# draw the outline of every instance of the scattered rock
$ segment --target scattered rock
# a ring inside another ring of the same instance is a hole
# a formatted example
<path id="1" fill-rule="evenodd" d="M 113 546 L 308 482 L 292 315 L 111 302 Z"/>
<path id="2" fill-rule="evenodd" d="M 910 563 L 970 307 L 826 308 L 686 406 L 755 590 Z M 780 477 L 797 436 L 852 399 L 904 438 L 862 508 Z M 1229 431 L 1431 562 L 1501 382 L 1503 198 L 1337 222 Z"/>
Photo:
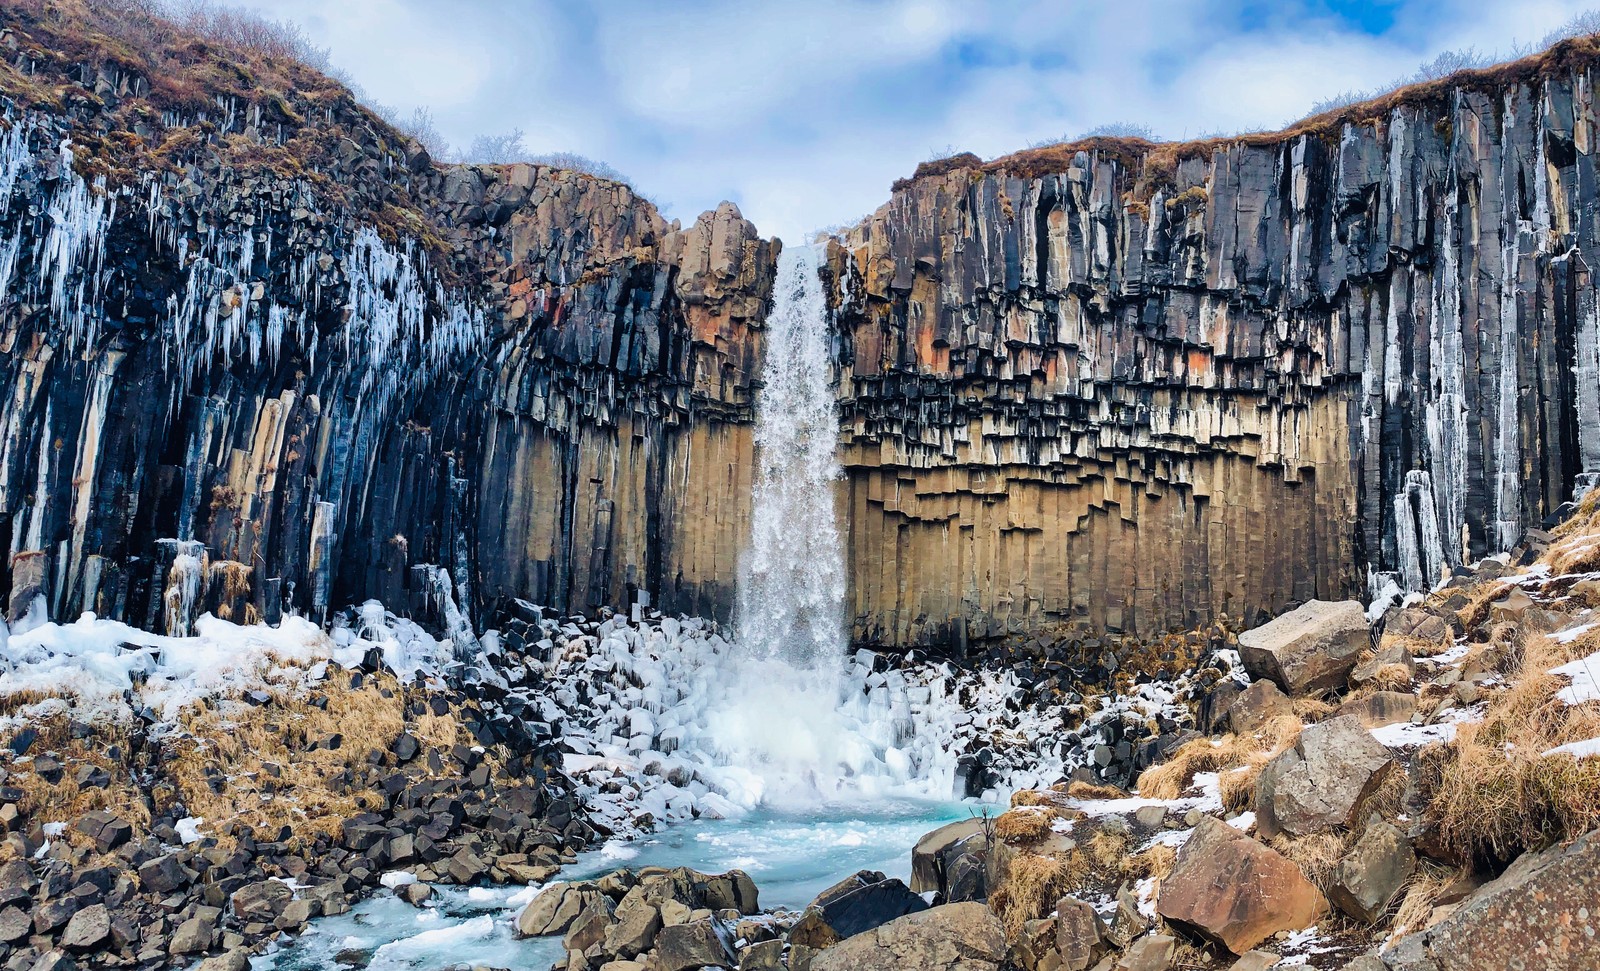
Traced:
<path id="1" fill-rule="evenodd" d="M 1364 608 L 1358 601 L 1333 602 L 1314 600 L 1259 627 L 1239 635 L 1239 653 L 1246 669 L 1253 679 L 1271 679 L 1292 696 L 1330 690 L 1342 686 L 1361 653 L 1371 644 Z"/>
<path id="2" fill-rule="evenodd" d="M 732 945 L 725 927 L 715 917 L 662 928 L 656 939 L 657 951 L 655 965 L 658 971 L 685 971 L 702 968 L 736 968 Z"/>
<path id="3" fill-rule="evenodd" d="M 1173 870 L 1160 886 L 1156 910 L 1166 920 L 1217 943 L 1240 955 L 1281 931 L 1296 930 L 1312 924 L 1328 907 L 1322 894 L 1291 861 L 1224 822 L 1205 816 L 1179 853 Z"/>
<path id="4" fill-rule="evenodd" d="M 1295 746 L 1275 757 L 1263 770 L 1256 784 L 1255 807 L 1259 832 L 1267 838 L 1284 832 L 1294 835 L 1306 835 L 1353 824 L 1360 806 L 1378 787 L 1395 764 L 1387 751 L 1354 716 L 1340 716 L 1304 728 Z"/>

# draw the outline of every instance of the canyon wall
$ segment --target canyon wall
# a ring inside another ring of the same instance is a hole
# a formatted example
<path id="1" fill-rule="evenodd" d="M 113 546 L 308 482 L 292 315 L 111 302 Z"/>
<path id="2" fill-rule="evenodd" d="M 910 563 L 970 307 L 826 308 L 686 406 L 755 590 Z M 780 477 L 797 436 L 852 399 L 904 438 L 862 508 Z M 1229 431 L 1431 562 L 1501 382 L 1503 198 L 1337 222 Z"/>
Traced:
<path id="1" fill-rule="evenodd" d="M 1578 472 L 1600 470 L 1600 374 L 1593 266 L 1598 266 L 1591 39 L 1497 72 L 1467 75 L 1308 122 L 1291 132 L 1180 146 L 1102 139 L 1021 153 L 986 164 L 969 155 L 925 166 L 835 250 L 854 629 L 859 640 L 899 644 L 1002 636 L 1064 626 L 1151 631 L 1200 624 L 1221 613 L 1251 621 L 1299 600 L 1357 595 L 1374 579 L 1420 590 L 1466 559 L 1507 550 L 1571 494 Z"/>
<path id="2" fill-rule="evenodd" d="M 203 609 L 241 621 L 293 610 L 317 617 L 371 596 L 460 633 L 510 596 L 586 613 L 650 598 L 667 610 L 728 617 L 738 551 L 748 531 L 751 389 L 775 250 L 729 205 L 680 229 L 624 185 L 546 166 L 443 166 L 360 107 L 346 89 L 312 72 L 178 36 L 166 63 L 199 65 L 178 75 L 128 59 L 119 47 L 52 6 L 36 17 L 12 8 L 1 34 L 12 59 L 0 73 L 5 112 L 0 150 L 0 530 L 11 564 L 0 585 L 12 622 L 39 607 L 67 619 L 86 609 L 156 630 L 183 631 Z"/>
<path id="3" fill-rule="evenodd" d="M 77 0 L 37 0 L 0 13 L 0 428 L 0 532 L 10 556 L 0 587 L 13 622 L 39 606 L 64 619 L 86 609 L 155 629 L 182 630 L 204 609 L 237 619 L 330 611 L 374 597 L 469 639 L 515 597 L 574 613 L 639 604 L 728 619 L 750 515 L 753 413 L 777 248 L 728 204 L 682 228 L 620 183 L 544 166 L 441 166 L 319 73 L 180 35 L 124 38 Z M 1347 597 L 1385 583 L 1419 590 L 1464 560 L 1510 548 L 1600 466 L 1600 348 L 1595 295 L 1594 39 L 1578 39 L 1508 68 L 1469 74 L 1313 119 L 1290 131 L 1184 145 L 1096 139 L 985 161 L 966 155 L 921 167 L 875 215 L 827 247 L 845 479 L 840 485 L 854 638 L 874 645 L 956 644 L 1085 628 L 1153 632 L 1228 617 L 1248 622 L 1308 597 Z"/>

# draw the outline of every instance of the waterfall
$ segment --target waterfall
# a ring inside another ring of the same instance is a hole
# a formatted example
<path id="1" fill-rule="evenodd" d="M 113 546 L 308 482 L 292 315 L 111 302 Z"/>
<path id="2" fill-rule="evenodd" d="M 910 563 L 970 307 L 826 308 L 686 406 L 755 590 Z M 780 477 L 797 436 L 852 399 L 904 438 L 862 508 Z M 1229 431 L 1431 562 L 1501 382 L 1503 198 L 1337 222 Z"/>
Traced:
<path id="1" fill-rule="evenodd" d="M 838 425 L 826 313 L 815 248 L 798 246 L 780 254 L 773 311 L 767 323 L 767 346 L 757 407 L 756 443 L 759 459 L 753 495 L 753 530 L 739 589 L 739 627 L 742 645 L 757 656 L 780 659 L 818 679 L 836 679 L 843 657 L 844 566 L 834 507 L 834 482 L 842 475 L 837 455 Z"/>
<path id="2" fill-rule="evenodd" d="M 741 563 L 735 655 L 721 670 L 721 702 L 708 716 L 712 745 L 721 762 L 751 774 L 752 787 L 764 800 L 831 797 L 875 759 L 874 747 L 845 713 L 844 563 L 834 504 L 835 483 L 841 475 L 837 451 L 838 427 L 826 306 L 814 247 L 797 247 L 783 250 L 778 263 L 772 311 L 767 321 L 765 358 L 756 405 L 757 466 L 754 484 L 751 540 Z"/>

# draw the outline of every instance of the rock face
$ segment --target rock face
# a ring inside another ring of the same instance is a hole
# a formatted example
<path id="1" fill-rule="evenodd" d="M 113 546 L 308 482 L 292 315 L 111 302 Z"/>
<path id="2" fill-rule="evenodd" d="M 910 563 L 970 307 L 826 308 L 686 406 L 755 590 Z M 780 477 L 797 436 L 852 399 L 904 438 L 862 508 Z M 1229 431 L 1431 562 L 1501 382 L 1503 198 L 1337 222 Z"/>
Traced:
<path id="1" fill-rule="evenodd" d="M 905 916 L 821 951 L 811 962 L 811 971 L 856 971 L 870 967 L 884 971 L 995 971 L 1005 961 L 1008 949 L 1002 924 L 984 904 L 967 902 L 942 906 Z"/>
<path id="2" fill-rule="evenodd" d="M 1360 839 L 1338 866 L 1329 894 L 1333 903 L 1347 914 L 1370 924 L 1377 921 L 1416 867 L 1416 856 L 1409 841 L 1402 832 L 1389 823 L 1376 820 L 1370 823 Z"/>
<path id="3" fill-rule="evenodd" d="M 1243 954 L 1281 930 L 1298 930 L 1315 922 L 1328 907 L 1325 898 L 1291 861 L 1218 819 L 1203 816 L 1193 835 L 1180 851 L 1173 871 L 1160 887 L 1156 910 L 1164 918 L 1216 942 L 1236 954 Z"/>
<path id="4" fill-rule="evenodd" d="M 1600 912 L 1600 831 L 1593 831 L 1569 844 L 1522 856 L 1495 881 L 1484 885 L 1447 918 L 1429 930 L 1405 938 L 1383 953 L 1383 962 L 1396 971 L 1497 971 L 1510 968 L 1537 968 L 1543 971 L 1586 971 L 1595 967 L 1595 915 Z"/>
<path id="5" fill-rule="evenodd" d="M 1366 561 L 1412 590 L 1434 582 L 1443 567 L 1506 548 L 1570 495 L 1576 473 L 1600 467 L 1596 289 L 1594 102 L 1587 91 L 1593 44 L 1577 40 L 1492 75 L 1326 116 L 1293 132 L 1173 146 L 1107 138 L 1028 151 L 984 164 L 971 155 L 927 165 L 845 241 L 833 264 L 851 280 L 841 319 L 853 613 L 858 636 L 892 643 L 990 636 L 1064 620 L 1129 629 L 1185 628 L 1223 611 L 1250 622 L 1299 600 L 1345 598 L 1364 584 Z"/>
<path id="6" fill-rule="evenodd" d="M 0 589 L 16 616 L 42 597 L 53 617 L 84 610 L 177 634 L 205 609 L 235 620 L 275 617 L 289 607 L 313 617 L 371 596 L 449 629 L 508 595 L 577 612 L 644 601 L 674 611 L 727 618 L 749 507 L 751 383 L 762 353 L 759 328 L 777 251 L 729 204 L 680 230 L 623 185 L 545 166 L 440 167 L 330 82 L 282 94 L 254 85 L 247 62 L 227 116 L 166 105 L 166 87 L 128 58 L 73 54 L 108 64 L 97 73 L 54 51 L 81 46 L 72 15 L 7 7 L 8 42 L 33 49 L 37 82 L 62 84 L 59 110 L 13 113 L 0 139 L 0 250 L 18 253 L 0 307 L 0 422 L 4 428 L 0 504 L 14 558 Z M 0 96 L 35 90 L 5 66 Z"/>
<path id="7" fill-rule="evenodd" d="M 1295 745 L 1269 762 L 1258 777 L 1255 802 L 1259 830 L 1265 837 L 1285 833 L 1300 836 L 1352 825 L 1363 802 L 1375 791 L 1395 764 L 1385 747 L 1376 741 L 1356 716 L 1343 715 L 1305 728 Z"/>
<path id="8" fill-rule="evenodd" d="M 1370 643 L 1369 629 L 1362 605 L 1355 601 L 1331 602 L 1313 601 L 1238 636 L 1240 657 L 1252 678 L 1270 680 L 1292 695 L 1309 694 L 1343 686 L 1359 655 Z"/>
<path id="9" fill-rule="evenodd" d="M 77 6 L 44 0 L 4 8 L 7 43 L 27 64 L 0 66 L 0 93 L 14 109 L 0 141 L 0 252 L 11 253 L 0 311 L 0 516 L 11 557 L 0 591 L 12 618 L 41 602 L 58 618 L 86 609 L 143 627 L 181 633 L 202 613 L 272 621 L 287 607 L 313 617 L 369 597 L 464 636 L 502 598 L 519 597 L 571 612 L 640 603 L 725 619 L 749 519 L 752 403 L 776 252 L 730 204 L 680 228 L 623 185 L 545 166 L 441 166 L 314 71 L 261 80 L 252 61 L 206 45 L 219 69 L 171 79 L 148 57 L 73 23 Z M 923 169 L 828 254 L 837 342 L 850 615 L 857 640 L 898 646 L 995 638 L 1067 623 L 1144 632 L 1197 626 L 1224 613 L 1249 622 L 1299 601 L 1350 596 L 1373 568 L 1416 590 L 1465 558 L 1505 549 L 1570 494 L 1577 473 L 1600 466 L 1599 329 L 1590 48 L 1570 44 L 1487 78 L 1423 91 L 1283 134 L 1179 145 L 1100 139 L 983 162 L 967 155 Z"/>

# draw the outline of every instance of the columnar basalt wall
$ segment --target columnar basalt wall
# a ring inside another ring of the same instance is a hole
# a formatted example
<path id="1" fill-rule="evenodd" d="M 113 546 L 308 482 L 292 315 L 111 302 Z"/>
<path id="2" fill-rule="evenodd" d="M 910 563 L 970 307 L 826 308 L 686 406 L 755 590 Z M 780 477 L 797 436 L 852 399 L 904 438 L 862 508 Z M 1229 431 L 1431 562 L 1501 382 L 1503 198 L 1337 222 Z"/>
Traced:
<path id="1" fill-rule="evenodd" d="M 0 68 L 0 428 L 0 534 L 10 554 L 0 585 L 12 621 L 41 605 L 55 618 L 90 610 L 144 627 L 179 631 L 206 609 L 240 621 L 294 610 L 316 616 L 372 596 L 461 633 L 489 606 L 511 596 L 578 613 L 650 599 L 668 610 L 729 617 L 739 548 L 748 530 L 753 376 L 776 252 L 730 204 L 683 229 L 622 184 L 544 166 L 442 166 L 364 111 L 342 87 L 308 72 L 270 85 L 255 75 L 274 68 L 217 48 L 199 62 L 241 90 L 198 98 L 59 31 L 70 19 L 21 13 L 2 32 L 17 60 Z"/>
<path id="2" fill-rule="evenodd" d="M 1362 593 L 1369 567 L 1415 590 L 1465 559 L 1506 550 L 1570 495 L 1578 472 L 1600 470 L 1600 385 L 1597 381 L 1595 123 L 1590 67 L 1558 51 L 1512 70 L 1455 79 L 1283 134 L 1181 146 L 1102 140 L 1024 153 L 985 164 L 971 155 L 924 167 L 834 250 L 852 575 L 851 609 L 858 639 L 897 644 L 1003 636 L 1066 623 L 1144 631 L 1192 625 L 1224 613 L 1250 620 L 1298 600 Z"/>

